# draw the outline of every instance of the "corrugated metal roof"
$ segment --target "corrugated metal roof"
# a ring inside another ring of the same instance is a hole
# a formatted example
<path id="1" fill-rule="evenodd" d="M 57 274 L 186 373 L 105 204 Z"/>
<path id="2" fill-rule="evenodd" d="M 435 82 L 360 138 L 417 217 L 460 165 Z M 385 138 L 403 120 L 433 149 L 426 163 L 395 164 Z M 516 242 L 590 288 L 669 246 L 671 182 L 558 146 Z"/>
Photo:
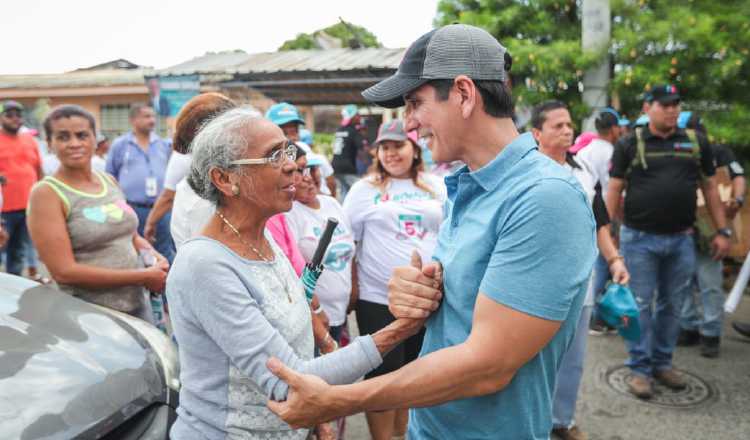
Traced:
<path id="1" fill-rule="evenodd" d="M 367 48 L 363 49 L 343 49 L 313 50 L 298 50 L 267 53 L 247 54 L 240 52 L 230 52 L 205 55 L 177 65 L 156 71 L 155 75 L 230 73 L 246 74 L 263 73 L 340 71 L 372 69 L 397 69 L 406 49 Z"/>
<path id="2" fill-rule="evenodd" d="M 158 76 L 173 75 L 184 75 L 199 74 L 222 73 L 233 70 L 239 65 L 245 62 L 251 56 L 243 51 L 225 51 L 227 52 L 209 53 L 205 54 L 173 66 L 155 71 L 154 74 Z"/>
<path id="3" fill-rule="evenodd" d="M 67 73 L 55 74 L 0 75 L 0 90 L 5 89 L 59 88 L 101 87 L 112 86 L 122 86 L 145 85 L 144 76 L 152 72 L 151 69 L 109 69 L 105 70 L 85 71 L 76 71 Z"/>

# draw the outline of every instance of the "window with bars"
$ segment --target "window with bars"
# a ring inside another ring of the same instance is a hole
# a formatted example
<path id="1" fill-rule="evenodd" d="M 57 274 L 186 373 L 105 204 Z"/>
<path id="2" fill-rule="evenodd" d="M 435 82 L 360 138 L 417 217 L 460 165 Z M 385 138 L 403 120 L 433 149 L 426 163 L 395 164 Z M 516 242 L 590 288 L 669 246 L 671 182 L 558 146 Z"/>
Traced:
<path id="1" fill-rule="evenodd" d="M 100 131 L 111 140 L 112 140 L 130 130 L 129 115 L 130 106 L 127 104 L 103 104 L 100 109 L 101 126 Z"/>
<path id="2" fill-rule="evenodd" d="M 100 112 L 101 124 L 100 131 L 111 141 L 131 130 L 129 119 L 130 104 L 105 104 L 100 106 Z M 167 118 L 158 116 L 159 120 L 155 129 L 159 136 L 164 137 L 168 135 L 168 129 Z"/>

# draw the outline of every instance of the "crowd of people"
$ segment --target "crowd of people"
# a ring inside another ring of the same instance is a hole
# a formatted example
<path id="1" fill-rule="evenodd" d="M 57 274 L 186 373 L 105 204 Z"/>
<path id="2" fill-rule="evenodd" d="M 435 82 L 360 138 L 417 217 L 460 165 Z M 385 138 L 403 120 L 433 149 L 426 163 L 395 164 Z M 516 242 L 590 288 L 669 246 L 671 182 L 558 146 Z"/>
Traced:
<path id="1" fill-rule="evenodd" d="M 575 127 L 566 103 L 551 100 L 534 107 L 528 132 L 519 134 L 507 81 L 513 58 L 491 34 L 472 26 L 450 25 L 428 32 L 411 45 L 395 75 L 362 92 L 366 101 L 389 108 L 406 106 L 404 119 L 384 121 L 370 147 L 356 106 L 345 106 L 330 160 L 318 151 L 297 107 L 285 102 L 274 104 L 263 114 L 218 93 L 203 93 L 188 101 L 178 114 L 172 141 L 155 135 L 155 111 L 146 104 L 131 106 L 131 131 L 111 142 L 97 132 L 95 118 L 82 107 L 64 104 L 51 110 L 42 123 L 46 144 L 54 159 L 45 159 L 31 133 L 23 132 L 23 106 L 7 100 L 0 110 L 0 174 L 3 183 L 0 239 L 7 273 L 21 274 L 36 252 L 61 292 L 159 324 L 165 307 L 181 361 L 180 404 L 171 437 L 222 439 L 235 434 L 267 439 L 342 439 L 347 415 L 364 411 L 372 438 L 533 438 L 586 439 L 574 416 L 589 334 L 605 334 L 609 328 L 596 314 L 596 304 L 609 282 L 629 286 L 639 306 L 640 340 L 627 342 L 630 392 L 642 400 L 652 398 L 654 381 L 679 391 L 687 384 L 671 363 L 675 345 L 701 345 L 702 356 L 718 357 L 722 330 L 722 260 L 730 249 L 733 219 L 745 201 L 744 170 L 728 147 L 711 144 L 698 115 L 681 111 L 680 91 L 673 85 L 652 86 L 644 96 L 643 117 L 632 126 L 610 107 L 595 115 L 596 132 L 574 137 Z M 338 220 L 310 299 L 302 283 L 330 217 Z M 733 188 L 729 201 L 721 202 L 715 176 L 717 167 L 727 167 Z M 347 318 L 354 312 L 360 337 L 350 337 Z M 707 215 L 697 215 L 697 188 L 702 190 Z M 737 331 L 750 337 L 750 325 L 734 323 Z"/>

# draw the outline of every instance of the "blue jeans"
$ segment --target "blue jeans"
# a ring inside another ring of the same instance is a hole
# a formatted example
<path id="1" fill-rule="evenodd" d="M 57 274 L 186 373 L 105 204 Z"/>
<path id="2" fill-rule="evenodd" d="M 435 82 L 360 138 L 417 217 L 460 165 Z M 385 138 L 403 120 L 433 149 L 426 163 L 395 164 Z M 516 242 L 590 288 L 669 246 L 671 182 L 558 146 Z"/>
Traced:
<path id="1" fill-rule="evenodd" d="M 342 203 L 350 189 L 360 178 L 357 174 L 340 174 L 339 175 L 335 175 L 338 185 L 339 190 L 337 194 L 340 202 Z"/>
<path id="2" fill-rule="evenodd" d="M 6 272 L 16 275 L 21 275 L 24 268 L 26 249 L 30 240 L 26 224 L 26 217 L 25 210 L 2 212 L 2 217 L 3 227 L 9 235 L 8 241 L 5 246 L 0 252 L 5 253 L 5 258 Z"/>
<path id="3" fill-rule="evenodd" d="M 694 240 L 692 233 L 654 234 L 622 226 L 621 233 L 621 248 L 625 261 L 631 275 L 630 286 L 640 310 L 639 316 L 641 337 L 637 344 L 626 340 L 630 357 L 626 363 L 634 373 L 649 377 L 655 372 L 671 369 L 672 356 L 680 329 L 680 313 L 684 300 L 690 292 L 696 261 Z M 654 295 L 656 301 L 654 310 Z"/>
<path id="4" fill-rule="evenodd" d="M 171 213 L 169 212 L 164 215 L 157 225 L 156 232 L 156 241 L 154 245 L 155 250 L 165 257 L 172 264 L 176 252 L 174 243 L 172 239 L 169 227 L 171 218 Z M 142 237 L 146 220 L 151 210 L 144 207 L 132 206 L 137 215 L 139 221 L 138 232 Z"/>
<path id="5" fill-rule="evenodd" d="M 708 337 L 720 337 L 723 320 L 723 305 L 725 300 L 722 288 L 723 275 L 722 270 L 722 262 L 713 260 L 710 255 L 699 252 L 697 258 L 696 282 L 695 287 L 687 296 L 683 305 L 681 319 L 681 328 L 690 331 L 699 331 L 701 335 Z"/>
<path id="6" fill-rule="evenodd" d="M 564 355 L 557 373 L 556 386 L 554 394 L 552 418 L 554 427 L 568 428 L 574 424 L 574 418 L 578 393 L 583 371 L 589 323 L 593 306 L 583 306 L 573 341 Z"/>

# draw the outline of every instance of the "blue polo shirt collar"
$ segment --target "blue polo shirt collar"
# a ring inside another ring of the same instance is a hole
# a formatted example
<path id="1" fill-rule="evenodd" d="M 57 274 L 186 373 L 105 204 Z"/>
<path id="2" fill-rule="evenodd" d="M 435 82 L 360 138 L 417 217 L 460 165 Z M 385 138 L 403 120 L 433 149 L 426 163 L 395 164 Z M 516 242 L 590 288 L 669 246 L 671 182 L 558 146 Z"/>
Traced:
<path id="1" fill-rule="evenodd" d="M 530 150 L 537 149 L 537 145 L 531 133 L 525 133 L 518 136 L 499 153 L 496 157 L 483 167 L 473 172 L 468 169 L 468 166 L 464 166 L 457 171 L 453 175 L 446 177 L 445 182 L 449 190 L 455 190 L 462 175 L 466 174 L 480 186 L 485 192 L 493 191 L 508 174 L 515 164 L 523 158 Z"/>

